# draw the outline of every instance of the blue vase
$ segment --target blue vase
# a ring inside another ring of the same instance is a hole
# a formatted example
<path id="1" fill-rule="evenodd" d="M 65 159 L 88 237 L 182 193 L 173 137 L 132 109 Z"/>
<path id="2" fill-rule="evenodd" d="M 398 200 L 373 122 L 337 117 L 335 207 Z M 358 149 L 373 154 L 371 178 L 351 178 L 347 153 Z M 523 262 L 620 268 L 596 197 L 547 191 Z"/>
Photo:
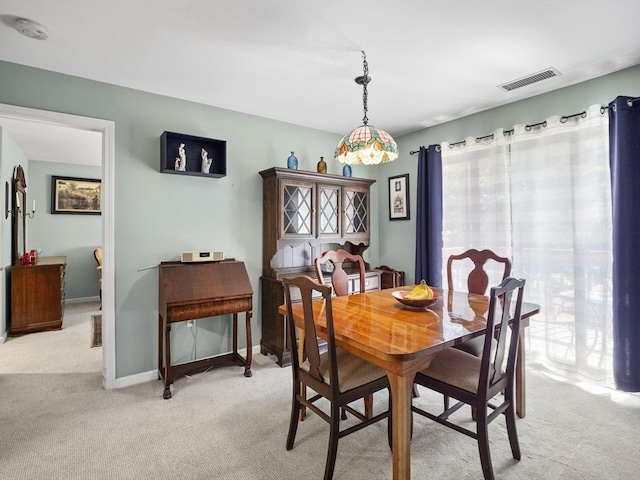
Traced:
<path id="1" fill-rule="evenodd" d="M 349 164 L 345 164 L 343 167 L 343 176 L 347 177 L 351 177 L 352 175 L 352 169 L 350 165 Z"/>
<path id="2" fill-rule="evenodd" d="M 298 167 L 298 160 L 296 156 L 293 154 L 296 153 L 292 151 L 290 156 L 288 157 L 287 162 L 287 168 L 292 169 L 297 169 Z"/>

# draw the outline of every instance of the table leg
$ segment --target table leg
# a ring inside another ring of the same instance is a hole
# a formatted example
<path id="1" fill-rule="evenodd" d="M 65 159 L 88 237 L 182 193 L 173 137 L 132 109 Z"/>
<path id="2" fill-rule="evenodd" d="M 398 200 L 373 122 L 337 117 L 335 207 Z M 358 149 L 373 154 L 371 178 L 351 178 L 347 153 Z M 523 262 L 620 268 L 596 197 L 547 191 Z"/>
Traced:
<path id="1" fill-rule="evenodd" d="M 524 329 L 521 328 L 519 334 L 519 339 L 517 352 L 515 378 L 516 400 L 516 412 L 519 418 L 524 418 L 526 414 L 526 390 L 525 367 L 525 357 L 524 346 L 525 336 Z"/>
<path id="2" fill-rule="evenodd" d="M 408 480 L 411 478 L 410 467 L 410 458 L 411 424 L 412 420 L 411 407 L 413 387 L 415 374 L 403 375 L 398 375 L 387 371 L 387 375 L 390 383 L 392 407 L 392 441 L 393 463 L 393 480 Z"/>

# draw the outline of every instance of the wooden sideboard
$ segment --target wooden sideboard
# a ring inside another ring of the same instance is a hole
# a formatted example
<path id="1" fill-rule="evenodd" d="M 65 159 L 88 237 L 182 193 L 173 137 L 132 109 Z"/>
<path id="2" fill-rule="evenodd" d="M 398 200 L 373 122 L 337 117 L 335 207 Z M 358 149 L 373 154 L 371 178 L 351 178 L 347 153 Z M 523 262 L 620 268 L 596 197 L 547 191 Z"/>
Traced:
<path id="1" fill-rule="evenodd" d="M 11 269 L 11 307 L 10 334 L 14 335 L 62 328 L 64 308 L 64 280 L 66 260 L 66 256 L 53 256 L 49 257 L 41 257 L 36 265 L 14 265 Z"/>

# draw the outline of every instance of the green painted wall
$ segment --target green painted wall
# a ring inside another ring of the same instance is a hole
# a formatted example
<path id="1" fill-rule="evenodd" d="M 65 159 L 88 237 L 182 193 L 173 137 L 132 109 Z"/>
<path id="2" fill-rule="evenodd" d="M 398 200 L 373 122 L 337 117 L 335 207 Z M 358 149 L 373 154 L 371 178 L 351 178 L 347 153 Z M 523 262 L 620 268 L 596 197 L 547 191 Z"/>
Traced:
<path id="1" fill-rule="evenodd" d="M 28 160 L 20 148 L 4 129 L 0 126 L 0 187 L 2 192 L 0 230 L 1 239 L 0 244 L 0 270 L 0 324 L 0 339 L 5 338 L 8 332 L 9 304 L 7 300 L 10 296 L 10 271 L 13 264 L 12 249 L 12 217 L 5 218 L 7 206 L 4 199 L 5 181 L 9 186 L 9 196 L 12 192 L 12 178 L 14 170 L 18 165 L 22 166 L 26 176 L 28 172 Z M 9 208 L 13 207 L 10 195 L 8 199 Z"/>
<path id="2" fill-rule="evenodd" d="M 262 257 L 262 179 L 257 172 L 275 166 L 284 166 L 291 151 L 295 151 L 299 161 L 299 169 L 315 171 L 319 157 L 332 158 L 339 135 L 199 104 L 0 61 L 0 103 L 54 111 L 115 121 L 115 272 L 116 378 L 155 370 L 157 360 L 158 276 L 156 267 L 160 262 L 179 259 L 180 252 L 188 250 L 223 250 L 226 255 L 245 262 L 254 291 L 253 341 L 256 345 L 261 337 L 260 292 L 259 285 Z M 160 174 L 160 136 L 165 130 L 227 141 L 228 176 L 220 179 Z M 229 351 L 231 347 L 230 322 L 227 318 L 200 319 L 196 344 L 198 357 Z M 175 361 L 189 360 L 192 352 L 193 338 L 185 325 L 172 330 L 172 347 Z M 377 204 L 374 200 L 372 211 L 372 246 L 367 252 L 367 261 L 377 265 Z M 376 169 L 354 168 L 353 176 L 376 176 Z M 328 173 L 341 174 L 341 165 L 329 161 Z M 377 198 L 377 183 L 372 189 L 373 199 Z"/>
<path id="3" fill-rule="evenodd" d="M 67 257 L 65 273 L 65 296 L 67 300 L 99 296 L 98 279 L 93 251 L 102 241 L 102 217 L 97 215 L 51 214 L 51 184 L 52 176 L 62 176 L 101 179 L 101 167 L 97 166 L 30 160 L 28 181 L 29 201 L 36 200 L 36 214 L 29 221 L 29 249 L 42 249 L 42 255 L 63 255 Z"/>
<path id="4" fill-rule="evenodd" d="M 415 229 L 416 181 L 418 155 L 409 155 L 410 151 L 418 150 L 420 146 L 461 141 L 470 136 L 477 137 L 487 135 L 499 128 L 509 129 L 518 124 L 527 124 L 538 123 L 553 115 L 568 115 L 580 112 L 590 105 L 598 104 L 606 105 L 619 95 L 635 97 L 640 96 L 640 65 L 628 69 L 527 99 L 482 112 L 416 132 L 396 139 L 400 150 L 400 157 L 396 161 L 382 166 L 379 170 L 379 248 L 380 262 L 405 271 L 407 284 L 414 281 L 415 267 Z M 407 221 L 388 221 L 388 177 L 406 173 L 410 173 L 411 220 Z M 455 185 L 444 185 L 443 188 L 455 188 Z"/>

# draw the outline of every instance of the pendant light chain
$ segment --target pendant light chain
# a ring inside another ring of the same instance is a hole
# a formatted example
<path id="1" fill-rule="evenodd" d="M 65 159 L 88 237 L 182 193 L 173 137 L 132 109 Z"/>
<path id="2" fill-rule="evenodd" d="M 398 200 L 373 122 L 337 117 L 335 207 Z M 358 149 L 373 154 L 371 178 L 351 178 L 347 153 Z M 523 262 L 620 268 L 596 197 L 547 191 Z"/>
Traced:
<path id="1" fill-rule="evenodd" d="M 366 55 L 364 51 L 362 51 L 363 57 L 364 76 L 363 77 L 363 103 L 364 111 L 363 124 L 366 125 L 368 124 L 368 120 L 367 113 L 368 109 L 367 104 L 368 94 L 367 89 L 367 85 L 370 80 L 368 76 L 368 64 L 366 59 Z"/>

